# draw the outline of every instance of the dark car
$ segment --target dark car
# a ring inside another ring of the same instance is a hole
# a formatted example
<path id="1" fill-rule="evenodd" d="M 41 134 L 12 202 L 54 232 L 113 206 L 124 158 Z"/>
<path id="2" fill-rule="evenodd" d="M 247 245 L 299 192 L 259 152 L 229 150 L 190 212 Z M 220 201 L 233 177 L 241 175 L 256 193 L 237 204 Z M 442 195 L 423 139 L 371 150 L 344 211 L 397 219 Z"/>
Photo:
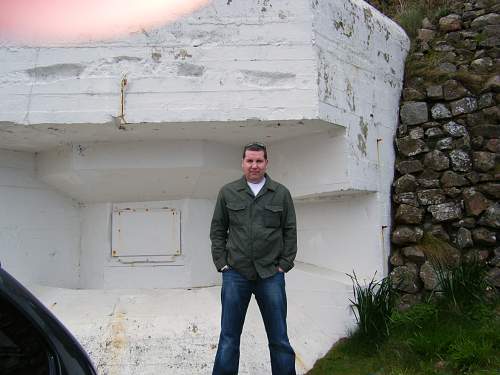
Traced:
<path id="1" fill-rule="evenodd" d="M 96 370 L 85 351 L 74 337 L 56 317 L 34 296 L 13 277 L 0 266 L 0 375 L 98 375 Z"/>

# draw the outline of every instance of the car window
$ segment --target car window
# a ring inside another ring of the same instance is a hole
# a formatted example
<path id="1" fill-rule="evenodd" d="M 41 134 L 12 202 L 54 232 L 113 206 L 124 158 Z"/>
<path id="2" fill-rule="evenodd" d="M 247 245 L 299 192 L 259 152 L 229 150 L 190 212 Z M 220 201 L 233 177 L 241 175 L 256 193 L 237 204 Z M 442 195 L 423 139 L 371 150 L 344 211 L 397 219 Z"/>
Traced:
<path id="1" fill-rule="evenodd" d="M 5 375 L 56 375 L 55 366 L 55 358 L 51 350 L 43 337 L 27 318 L 22 315 L 9 301 L 0 296 L 0 374 Z"/>

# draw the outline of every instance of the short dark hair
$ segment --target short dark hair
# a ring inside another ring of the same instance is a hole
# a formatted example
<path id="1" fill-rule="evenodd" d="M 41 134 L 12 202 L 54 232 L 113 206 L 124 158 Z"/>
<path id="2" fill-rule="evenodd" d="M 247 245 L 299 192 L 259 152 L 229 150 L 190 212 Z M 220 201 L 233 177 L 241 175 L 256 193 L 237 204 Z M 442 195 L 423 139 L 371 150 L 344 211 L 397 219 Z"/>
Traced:
<path id="1" fill-rule="evenodd" d="M 266 145 L 260 142 L 253 142 L 244 146 L 242 159 L 243 158 L 244 159 L 245 158 L 245 154 L 247 150 L 254 151 L 263 151 L 265 160 L 267 160 L 267 152 Z"/>

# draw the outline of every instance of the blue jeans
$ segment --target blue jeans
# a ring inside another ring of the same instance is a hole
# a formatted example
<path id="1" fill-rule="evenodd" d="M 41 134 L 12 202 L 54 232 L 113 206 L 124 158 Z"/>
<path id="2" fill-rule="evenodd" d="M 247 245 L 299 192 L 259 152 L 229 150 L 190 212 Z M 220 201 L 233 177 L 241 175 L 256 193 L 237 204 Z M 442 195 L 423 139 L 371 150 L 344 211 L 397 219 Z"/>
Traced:
<path id="1" fill-rule="evenodd" d="M 223 281 L 221 293 L 222 308 L 221 325 L 221 332 L 212 375 L 234 375 L 238 373 L 240 350 L 240 339 L 247 310 L 252 293 L 255 295 L 263 320 L 268 338 L 272 371 L 272 375 L 295 375 L 295 354 L 289 342 L 286 323 L 287 307 L 284 273 L 279 272 L 267 279 L 248 280 L 232 268 L 223 272 Z"/>

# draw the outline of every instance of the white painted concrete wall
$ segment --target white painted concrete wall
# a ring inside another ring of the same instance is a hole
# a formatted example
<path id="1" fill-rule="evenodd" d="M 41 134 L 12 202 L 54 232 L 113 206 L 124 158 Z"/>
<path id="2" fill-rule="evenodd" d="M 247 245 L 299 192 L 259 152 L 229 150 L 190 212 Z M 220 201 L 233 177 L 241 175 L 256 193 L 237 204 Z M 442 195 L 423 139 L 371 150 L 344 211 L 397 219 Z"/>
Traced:
<path id="1" fill-rule="evenodd" d="M 35 177 L 35 157 L 32 153 L 0 150 L 0 259 L 1 265 L 22 282 L 29 282 L 69 288 L 75 288 L 79 286 L 80 237 L 80 219 L 78 203 L 58 193 Z"/>
<path id="2" fill-rule="evenodd" d="M 378 211 L 375 194 L 360 194 L 347 197 L 340 197 L 329 200 L 322 200 L 315 202 L 298 202 L 296 209 L 299 220 L 298 231 L 298 239 L 300 251 L 297 257 L 298 261 L 313 265 L 334 271 L 338 276 L 355 273 L 362 278 L 370 278 L 376 270 L 380 278 L 383 271 L 383 265 L 385 261 L 380 251 L 382 243 L 379 229 L 376 224 Z"/>
<path id="3" fill-rule="evenodd" d="M 393 141 L 398 120 L 398 107 L 404 70 L 404 62 L 409 46 L 409 40 L 401 29 L 375 10 L 362 1 L 351 1 L 335 2 L 313 1 L 312 6 L 314 16 L 313 25 L 318 65 L 319 109 L 321 118 L 330 122 L 342 124 L 347 128 L 344 138 L 345 156 L 349 186 L 354 190 L 376 192 L 370 200 L 375 200 L 376 204 L 368 204 L 367 214 L 373 218 L 370 223 L 370 232 L 373 237 L 366 243 L 365 256 L 374 257 L 371 267 L 362 266 L 363 276 L 368 277 L 376 270 L 383 275 L 387 270 L 387 258 L 390 244 L 389 229 L 391 223 L 390 212 L 390 187 L 393 179 L 394 163 Z M 356 227 L 357 220 L 352 220 L 351 228 Z M 376 258 L 383 259 L 377 265 Z M 366 275 L 370 267 L 374 270 Z"/>
<path id="4" fill-rule="evenodd" d="M 336 133 L 332 134 L 324 133 L 299 137 L 289 140 L 280 141 L 270 144 L 269 155 L 270 159 L 269 170 L 273 177 L 287 186 L 290 190 L 293 197 L 298 198 L 303 198 L 334 195 L 350 190 L 357 190 L 349 176 L 349 166 L 348 151 L 346 144 L 345 132 Z M 375 191 L 376 186 L 370 188 Z M 367 180 L 368 184 L 374 182 Z M 362 190 L 365 190 L 363 185 Z"/>
<path id="5" fill-rule="evenodd" d="M 120 82 L 127 75 L 125 118 L 130 123 L 157 122 L 264 119 L 285 120 L 317 117 L 315 58 L 311 42 L 311 11 L 309 1 L 276 0 L 272 2 L 258 2 L 215 0 L 208 6 L 179 21 L 163 27 L 127 36 L 121 39 L 66 46 L 53 44 L 35 48 L 4 43 L 0 53 L 0 59 L 5 62 L 0 69 L 2 77 L 0 102 L 6 103 L 0 112 L 2 120 L 25 124 L 53 123 L 107 123 L 120 114 Z"/>
<path id="6" fill-rule="evenodd" d="M 90 203 L 103 202 L 125 202 L 167 200 L 187 198 L 195 198 L 214 199 L 222 181 L 236 179 L 241 175 L 240 161 L 241 155 L 240 147 L 221 143 L 192 140 L 186 141 L 135 142 L 121 143 L 90 143 L 62 146 L 39 154 L 37 158 L 37 174 L 40 179 L 82 202 Z"/>
<path id="7" fill-rule="evenodd" d="M 27 128 L 18 128 L 14 124 L 25 124 L 44 130 L 45 136 L 30 134 L 30 140 L 41 147 L 52 146 L 70 130 L 64 124 L 119 124 L 123 120 L 129 124 L 170 123 L 166 124 L 218 121 L 248 121 L 256 127 L 262 121 L 308 120 L 315 119 L 350 128 L 351 144 L 358 153 L 374 147 L 375 128 L 365 135 L 360 129 L 360 124 L 393 126 L 386 119 L 396 120 L 395 112 L 403 69 L 403 62 L 409 43 L 401 29 L 361 0 L 337 1 L 281 0 L 251 2 L 214 0 L 210 5 L 175 23 L 115 40 L 67 45 L 54 43 L 38 47 L 1 43 L 0 117 L 4 129 L 26 134 Z M 121 82 L 126 75 L 128 81 L 124 91 L 124 115 L 121 119 Z M 71 130 L 74 140 L 88 127 L 73 126 Z M 17 141 L 17 147 L 30 147 L 30 143 Z M 125 135 L 131 140 L 138 136 L 136 131 Z M 124 137 L 123 133 L 115 128 L 116 137 Z M 105 126 L 97 132 L 106 133 Z M 159 132 L 150 127 L 149 133 Z"/>
<path id="8" fill-rule="evenodd" d="M 410 44 L 401 29 L 361 0 L 337 1 L 280 0 L 255 2 L 215 0 L 208 6 L 172 24 L 113 40 L 65 45 L 54 43 L 37 47 L 1 42 L 0 53 L 3 63 L 0 68 L 0 129 L 3 133 L 0 146 L 20 150 L 40 151 L 37 158 L 38 178 L 86 206 L 85 212 L 105 220 L 107 216 L 100 209 L 116 202 L 214 199 L 218 187 L 239 176 L 239 147 L 248 140 L 261 139 L 270 143 L 271 175 L 288 186 L 303 208 L 303 228 L 313 228 L 317 216 L 336 223 L 334 215 L 361 211 L 356 204 L 347 209 L 352 194 L 362 194 L 372 229 L 366 251 L 374 256 L 372 265 L 361 268 L 382 270 L 390 239 L 383 235 L 390 225 L 390 185 L 392 181 L 394 156 L 392 142 L 397 122 L 397 112 L 405 55 Z M 88 243 L 89 254 L 103 257 L 104 235 L 101 242 L 93 238 L 91 220 L 82 226 L 82 243 Z M 91 277 L 95 263 L 88 258 L 82 258 L 86 284 L 107 285 L 104 271 Z M 319 246 L 318 251 L 328 253 L 327 241 L 315 242 L 311 239 L 325 236 L 319 229 L 302 242 L 308 246 Z M 344 248 L 355 248 L 357 234 L 353 229 L 345 239 L 349 244 Z M 314 201 L 321 199 L 332 211 L 326 214 Z M 317 256 L 305 259 L 315 265 L 321 262 Z M 333 269 L 345 273 L 345 266 Z"/>
<path id="9" fill-rule="evenodd" d="M 175 263 L 167 264 L 138 263 L 133 264 L 121 263 L 118 259 L 111 256 L 111 213 L 112 205 L 108 203 L 85 204 L 82 209 L 82 233 L 81 288 L 127 289 L 134 288 L 184 288 L 210 286 L 219 284 L 219 276 L 214 267 L 211 257 L 209 238 L 209 224 L 213 210 L 213 201 L 198 199 L 184 199 L 171 201 L 153 202 L 147 202 L 148 206 L 162 206 L 175 208 L 181 212 L 181 248 L 182 254 Z M 123 263 L 128 259 L 122 258 Z"/>
<path id="10" fill-rule="evenodd" d="M 401 29 L 361 0 L 268 0 L 255 2 L 214 0 L 209 6 L 177 22 L 114 40 L 67 45 L 55 43 L 38 47 L 0 43 L 0 148 L 36 152 L 37 178 L 48 185 L 81 203 L 81 226 L 77 219 L 79 210 L 61 209 L 72 204 L 44 186 L 41 190 L 53 198 L 44 200 L 37 190 L 36 204 L 51 204 L 50 221 L 70 226 L 60 238 L 73 240 L 81 235 L 81 242 L 66 244 L 70 267 L 50 267 L 51 273 L 37 278 L 31 269 L 24 271 L 21 243 L 9 261 L 24 278 L 34 282 L 72 286 L 65 282 L 80 253 L 80 285 L 87 288 L 180 287 L 211 285 L 219 279 L 210 260 L 208 233 L 211 211 L 218 187 L 240 176 L 240 147 L 249 141 L 260 140 L 269 143 L 270 175 L 289 187 L 296 201 L 299 227 L 298 267 L 287 276 L 291 310 L 291 336 L 300 354 L 305 352 L 302 373 L 349 327 L 346 273 L 356 272 L 360 278 L 370 278 L 376 270 L 380 276 L 386 271 L 390 228 L 390 190 L 394 167 L 393 139 L 397 123 L 404 59 L 410 43 Z M 165 201 L 183 211 L 182 238 L 186 256 L 184 266 L 119 266 L 110 256 L 110 219 L 113 202 L 146 202 Z M 17 226 L 25 228 L 24 233 L 36 233 L 41 223 L 26 213 L 1 221 L 1 242 L 6 244 Z M 251 374 L 260 374 L 267 354 L 260 350 L 242 366 Z M 15 199 L 0 198 L 1 203 L 22 207 L 25 195 L 17 189 Z M 121 373 L 135 373 L 131 366 L 114 361 L 109 367 Z M 51 253 L 47 235 L 41 242 L 46 263 Z M 3 181 L 5 167 L 0 169 L 0 190 L 12 193 Z M 33 177 L 32 158 L 21 173 Z M 129 353 L 135 353 L 134 338 L 132 333 Z M 218 312 L 212 311 L 211 320 L 217 322 Z M 127 82 L 122 94 L 120 86 L 126 76 Z M 250 331 L 247 339 L 259 341 Z M 179 372 L 190 373 L 186 364 Z"/>

